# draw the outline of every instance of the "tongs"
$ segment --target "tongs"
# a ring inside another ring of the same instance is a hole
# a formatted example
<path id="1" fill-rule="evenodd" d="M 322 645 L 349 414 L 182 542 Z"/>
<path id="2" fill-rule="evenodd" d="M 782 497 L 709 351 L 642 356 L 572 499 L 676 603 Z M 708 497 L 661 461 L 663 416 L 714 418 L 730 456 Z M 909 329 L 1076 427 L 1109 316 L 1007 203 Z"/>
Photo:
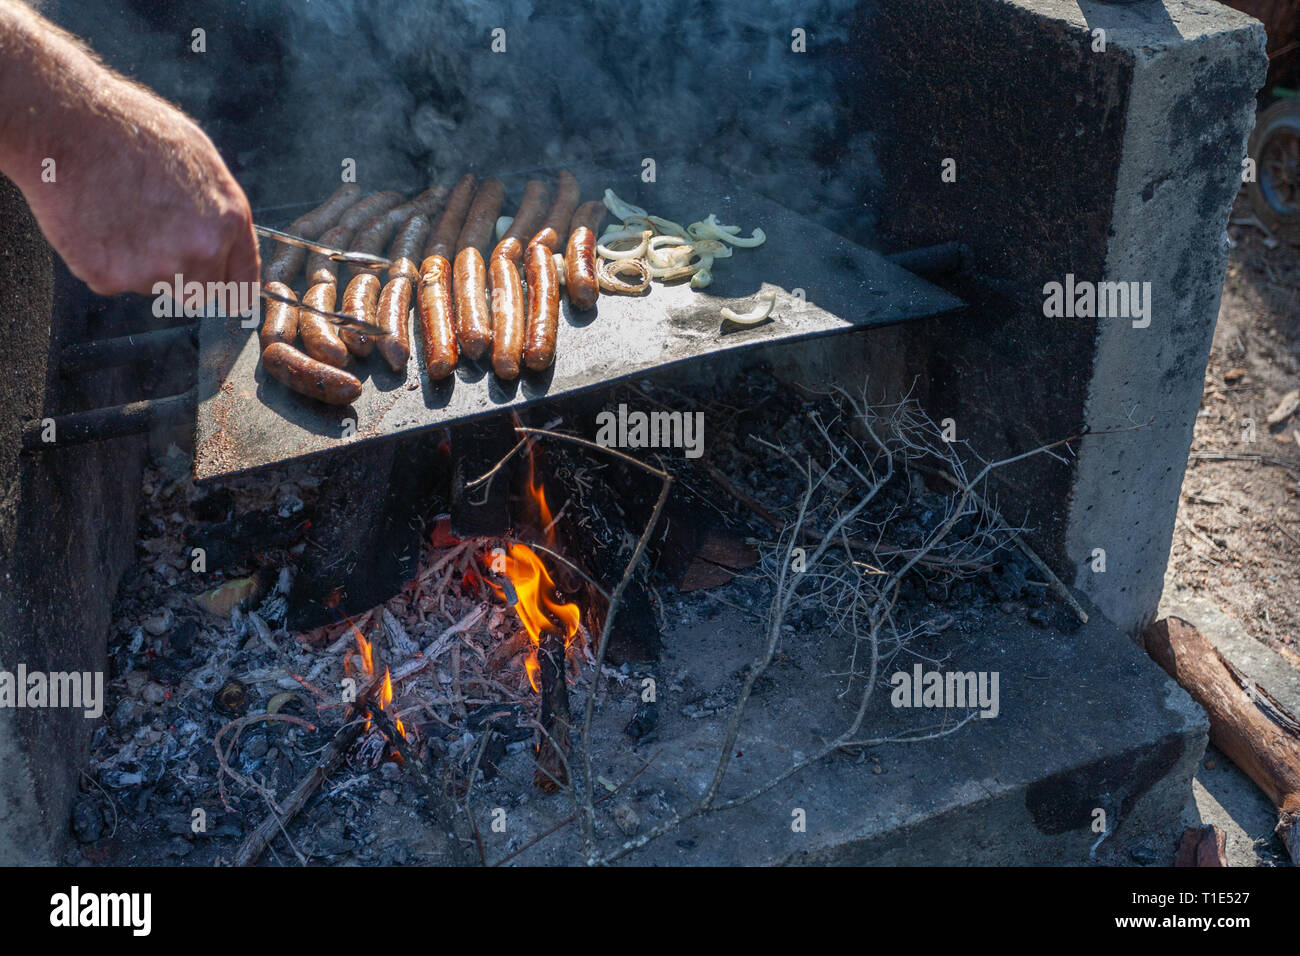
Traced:
<path id="1" fill-rule="evenodd" d="M 369 270 L 379 270 L 391 265 L 392 261 L 385 257 L 364 252 L 341 250 L 268 227 L 254 224 L 254 231 L 261 235 L 293 245 L 297 245 L 326 256 L 331 260 Z M 321 315 L 332 324 L 366 335 L 377 336 L 390 334 L 386 330 L 352 316 L 317 308 L 262 288 L 259 292 L 263 298 L 285 303 Z"/>
<path id="2" fill-rule="evenodd" d="M 364 269 L 382 269 L 392 265 L 392 260 L 382 256 L 356 251 L 341 250 L 268 227 L 255 224 L 253 228 L 257 234 L 285 243 L 302 247 L 326 256 L 334 261 L 351 265 Z"/>
<path id="3" fill-rule="evenodd" d="M 262 298 L 284 303 L 322 316 L 330 323 L 344 329 L 353 330 L 360 334 L 372 336 L 385 336 L 390 334 L 387 330 L 350 315 L 330 311 L 314 307 L 290 297 L 269 291 L 259 285 L 259 291 Z"/>

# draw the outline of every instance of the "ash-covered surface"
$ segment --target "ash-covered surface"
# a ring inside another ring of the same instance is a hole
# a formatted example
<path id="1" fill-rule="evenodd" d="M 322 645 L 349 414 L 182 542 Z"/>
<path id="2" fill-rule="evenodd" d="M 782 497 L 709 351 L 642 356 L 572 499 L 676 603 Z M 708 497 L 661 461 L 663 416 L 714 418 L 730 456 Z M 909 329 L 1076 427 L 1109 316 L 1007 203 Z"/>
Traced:
<path id="1" fill-rule="evenodd" d="M 197 489 L 189 478 L 189 457 L 174 448 L 147 473 L 137 560 L 120 590 L 111 640 L 110 696 L 71 824 L 79 844 L 68 861 L 203 865 L 230 862 L 247 835 L 306 777 L 343 721 L 340 681 L 367 681 L 361 645 L 348 621 L 303 634 L 281 629 L 295 561 L 312 544 L 311 519 L 320 484 L 310 464 Z M 774 590 L 771 573 L 778 523 L 793 520 L 806 486 L 808 456 L 824 460 L 809 415 L 839 430 L 846 408 L 842 400 L 788 387 L 757 367 L 731 384 L 687 395 L 671 383 L 640 382 L 609 393 L 602 407 L 687 408 L 705 413 L 705 456 L 695 461 L 672 449 L 629 453 L 665 464 L 676 478 L 669 513 L 695 515 L 695 535 L 662 525 L 652 547 L 651 597 L 667 651 L 658 662 L 605 667 L 591 735 L 598 835 L 603 847 L 617 845 L 673 818 L 695 790 L 700 767 L 665 765 L 657 752 L 699 729 L 725 727 L 752 658 L 760 649 Z M 568 794 L 545 795 L 533 785 L 538 700 L 525 675 L 528 647 L 514 613 L 486 585 L 481 557 L 500 541 L 455 540 L 445 522 L 429 521 L 418 576 L 395 598 L 352 620 L 370 647 L 375 674 L 391 669 L 395 694 L 385 711 L 400 718 L 429 773 L 462 806 L 470 769 L 478 768 L 467 800 L 490 863 L 581 862 L 572 825 L 543 839 L 540 834 L 574 812 Z M 972 513 L 953 525 L 954 540 L 976 541 L 988 553 L 967 567 L 967 552 L 943 551 L 905 576 L 894 609 L 897 630 L 916 640 L 886 642 L 882 654 L 897 669 L 943 661 L 950 649 L 1009 626 L 1043 628 L 1046 640 L 1078 626 L 1025 558 Z M 376 732 L 366 733 L 305 806 L 261 858 L 266 865 L 445 863 L 445 847 L 424 812 L 424 794 Z M 781 623 L 781 643 L 771 666 L 754 688 L 753 707 L 764 713 L 802 707 L 789 690 L 843 691 L 853 644 L 822 598 L 795 602 Z M 865 514 L 882 523 L 883 561 L 920 546 L 949 512 L 953 493 L 900 470 Z M 571 645 L 569 676 L 576 748 L 593 669 L 591 634 Z M 558 429 L 591 436 L 590 399 L 561 407 Z M 756 753 L 780 744 L 770 731 L 743 745 Z M 833 513 L 833 494 L 825 510 L 810 510 L 809 527 Z M 195 541 L 204 544 L 205 571 L 196 571 Z M 882 664 L 876 702 L 889 699 Z M 860 750 L 830 760 L 877 760 Z M 659 689 L 656 702 L 644 701 L 647 678 Z M 588 480 L 602 480 L 597 452 Z M 227 770 L 213 745 L 220 733 Z M 564 521 L 563 493 L 552 506 Z"/>

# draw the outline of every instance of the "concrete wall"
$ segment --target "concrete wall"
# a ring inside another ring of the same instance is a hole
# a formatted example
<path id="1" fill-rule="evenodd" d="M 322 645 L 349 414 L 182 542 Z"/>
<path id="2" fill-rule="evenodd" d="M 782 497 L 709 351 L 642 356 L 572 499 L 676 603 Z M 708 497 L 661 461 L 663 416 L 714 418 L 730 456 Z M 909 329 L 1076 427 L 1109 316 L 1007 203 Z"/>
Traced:
<path id="1" fill-rule="evenodd" d="M 995 473 L 991 486 L 1006 517 L 1033 526 L 1031 540 L 1065 580 L 1084 590 L 1120 630 L 1135 635 L 1155 612 L 1226 264 L 1225 227 L 1265 66 L 1263 29 L 1248 17 L 1208 0 L 1161 0 L 1121 7 L 1071 0 L 908 0 L 863 17 L 859 42 L 871 48 L 868 83 L 886 88 L 876 139 L 882 182 L 878 227 L 885 251 L 959 240 L 973 249 L 972 274 L 938 282 L 970 303 L 964 313 L 773 354 L 774 362 L 796 374 L 862 383 L 874 399 L 912 391 L 935 419 L 954 418 L 958 437 L 987 461 L 1001 459 L 1071 435 L 1085 422 L 1096 432 L 1151 421 L 1141 431 L 1083 438 L 1063 460 L 1043 455 Z M 1071 274 L 1084 281 L 1150 281 L 1154 306 L 1149 328 L 1133 328 L 1130 318 L 1045 318 L 1043 286 Z M 956 160 L 957 182 L 940 180 L 945 158 Z M 1106 550 L 1106 573 L 1090 569 L 1095 548 Z M 1100 28 L 1105 31 L 1105 50 L 1094 49 Z"/>
<path id="2" fill-rule="evenodd" d="M 31 671 L 106 671 L 106 641 L 112 605 L 121 573 L 133 557 L 137 508 L 146 441 L 143 436 L 28 455 L 20 454 L 20 431 L 23 420 L 119 403 L 134 397 L 131 378 L 122 371 L 97 372 L 75 383 L 61 381 L 48 359 L 52 343 L 112 334 L 123 313 L 120 308 L 96 309 L 88 296 L 53 259 L 17 189 L 0 177 L 0 309 L 8 323 L 0 343 L 0 447 L 0 670 L 13 672 L 20 662 Z M 45 862 L 58 857 L 68 830 L 69 811 L 95 725 L 80 709 L 0 709 L 0 865 Z"/>

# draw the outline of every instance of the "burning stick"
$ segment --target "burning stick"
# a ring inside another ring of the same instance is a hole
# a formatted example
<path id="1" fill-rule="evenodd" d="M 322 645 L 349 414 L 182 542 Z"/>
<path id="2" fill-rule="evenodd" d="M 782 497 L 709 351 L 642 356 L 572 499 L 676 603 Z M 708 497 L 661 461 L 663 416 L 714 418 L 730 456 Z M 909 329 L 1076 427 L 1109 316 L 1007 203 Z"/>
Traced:
<path id="1" fill-rule="evenodd" d="M 540 681 L 542 738 L 537 755 L 537 768 L 534 778 L 535 786 L 547 793 L 555 793 L 568 783 L 567 762 L 570 749 L 570 731 L 571 721 L 565 673 L 565 640 L 562 632 L 547 628 L 542 633 L 537 655 Z"/>

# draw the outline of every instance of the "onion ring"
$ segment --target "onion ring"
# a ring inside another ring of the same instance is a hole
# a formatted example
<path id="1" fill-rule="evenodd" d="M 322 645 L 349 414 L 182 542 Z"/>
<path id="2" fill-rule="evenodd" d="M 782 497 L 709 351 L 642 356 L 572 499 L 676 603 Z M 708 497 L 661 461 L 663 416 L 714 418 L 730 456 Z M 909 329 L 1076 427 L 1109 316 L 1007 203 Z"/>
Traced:
<path id="1" fill-rule="evenodd" d="M 644 293 L 650 286 L 651 279 L 649 267 L 644 259 L 627 259 L 612 261 L 601 261 L 597 268 L 597 276 L 600 288 L 607 292 L 632 295 Z M 619 279 L 617 274 L 630 270 L 636 272 L 639 278 L 638 282 L 634 284 Z"/>
<path id="2" fill-rule="evenodd" d="M 767 319 L 773 310 L 777 295 L 773 292 L 768 294 L 766 305 L 761 305 L 746 313 L 738 313 L 727 307 L 721 308 L 721 315 L 725 319 L 739 325 L 755 325 Z"/>
<path id="3" fill-rule="evenodd" d="M 648 230 L 640 233 L 640 240 L 637 246 L 628 250 L 614 250 L 605 244 L 597 244 L 597 254 L 604 259 L 617 261 L 622 260 L 639 259 L 644 256 L 652 234 Z M 614 241 L 630 241 L 631 237 L 623 237 Z"/>

